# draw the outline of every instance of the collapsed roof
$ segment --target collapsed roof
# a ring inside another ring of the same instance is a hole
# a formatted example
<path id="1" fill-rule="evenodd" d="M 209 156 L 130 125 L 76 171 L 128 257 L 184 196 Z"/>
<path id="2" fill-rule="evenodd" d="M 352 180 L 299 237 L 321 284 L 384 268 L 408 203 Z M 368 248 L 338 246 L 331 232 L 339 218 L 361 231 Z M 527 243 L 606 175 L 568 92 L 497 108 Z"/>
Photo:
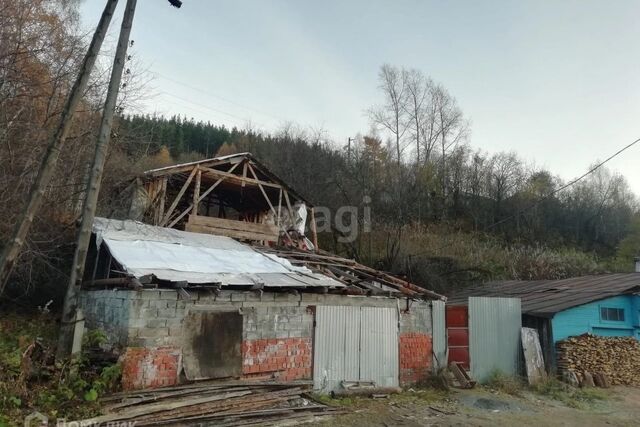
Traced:
<path id="1" fill-rule="evenodd" d="M 595 301 L 623 294 L 636 293 L 640 292 L 640 273 L 621 273 L 586 276 L 558 280 L 512 281 L 495 281 L 468 288 L 456 293 L 448 300 L 452 304 L 467 304 L 468 297 L 519 297 L 521 301 L 522 313 L 540 317 L 552 317 L 558 312 Z"/>
<path id="2" fill-rule="evenodd" d="M 176 286 L 190 288 L 222 288 L 227 287 L 249 289 L 290 289 L 350 294 L 424 297 L 440 299 L 444 297 L 387 274 L 325 252 L 319 254 L 289 249 L 281 250 L 268 247 L 247 245 L 228 237 L 188 232 L 145 224 L 136 221 L 95 218 L 93 230 L 98 251 L 96 257 L 106 253 L 118 263 L 117 273 L 122 279 L 133 278 L 138 285 L 159 286 Z M 107 272 L 107 278 L 95 280 L 95 273 L 87 286 L 103 283 L 111 277 Z"/>

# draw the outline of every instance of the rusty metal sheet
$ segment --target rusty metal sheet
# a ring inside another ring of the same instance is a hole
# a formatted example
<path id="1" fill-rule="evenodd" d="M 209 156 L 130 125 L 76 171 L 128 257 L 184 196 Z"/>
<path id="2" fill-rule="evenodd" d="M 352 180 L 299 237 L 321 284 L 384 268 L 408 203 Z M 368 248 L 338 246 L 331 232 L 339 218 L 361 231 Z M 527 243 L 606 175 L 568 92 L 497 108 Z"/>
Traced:
<path id="1" fill-rule="evenodd" d="M 243 326 L 243 316 L 237 312 L 207 311 L 193 311 L 185 319 L 183 330 L 183 363 L 185 375 L 189 380 L 232 377 L 236 377 L 242 375 L 242 357 L 241 350 Z"/>

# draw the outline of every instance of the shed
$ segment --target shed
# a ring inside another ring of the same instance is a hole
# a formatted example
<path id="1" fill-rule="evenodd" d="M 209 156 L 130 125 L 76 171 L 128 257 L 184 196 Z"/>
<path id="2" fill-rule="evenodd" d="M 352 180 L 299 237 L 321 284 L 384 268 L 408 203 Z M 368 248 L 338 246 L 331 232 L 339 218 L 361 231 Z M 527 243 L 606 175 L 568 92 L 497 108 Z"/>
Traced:
<path id="1" fill-rule="evenodd" d="M 537 328 L 549 370 L 553 368 L 555 343 L 568 337 L 589 333 L 602 336 L 630 336 L 640 339 L 640 273 L 619 273 L 587 276 L 556 280 L 514 281 L 497 281 L 467 288 L 451 296 L 449 303 L 453 305 L 466 305 L 469 297 L 505 297 L 520 298 L 524 326 Z"/>
<path id="2" fill-rule="evenodd" d="M 189 380 L 220 378 L 249 378 L 285 381 L 301 379 L 313 380 L 316 390 L 327 391 L 338 389 L 344 381 L 371 381 L 380 386 L 394 386 L 412 384 L 427 379 L 432 367 L 433 303 L 445 298 L 388 274 L 325 252 L 306 252 L 299 249 L 249 245 L 228 237 L 176 230 L 133 221 L 96 218 L 93 229 L 95 242 L 89 257 L 80 303 L 89 327 L 104 330 L 112 347 L 119 352 L 123 368 L 123 386 L 130 389 L 170 385 Z"/>

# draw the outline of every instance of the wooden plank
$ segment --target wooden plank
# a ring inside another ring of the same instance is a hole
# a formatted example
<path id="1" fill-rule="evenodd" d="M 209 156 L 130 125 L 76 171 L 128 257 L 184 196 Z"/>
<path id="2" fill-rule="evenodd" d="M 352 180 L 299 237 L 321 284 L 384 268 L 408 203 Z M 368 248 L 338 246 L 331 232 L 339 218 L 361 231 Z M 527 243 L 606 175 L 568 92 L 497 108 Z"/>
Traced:
<path id="1" fill-rule="evenodd" d="M 255 174 L 253 179 L 251 178 L 233 174 L 228 172 L 221 171 L 214 169 L 203 167 L 202 170 L 207 174 L 225 178 L 229 181 L 231 181 L 244 186 L 244 184 L 250 184 L 256 186 L 260 186 L 260 185 L 279 189 L 283 187 L 280 184 L 259 180 Z M 251 165 L 245 163 L 251 172 L 252 170 Z"/>
<path id="2" fill-rule="evenodd" d="M 315 212 L 314 208 L 310 208 L 310 224 L 312 235 L 312 241 L 315 250 L 319 250 L 318 244 L 317 233 L 315 217 Z"/>
<path id="3" fill-rule="evenodd" d="M 546 374 L 544 366 L 544 360 L 538 334 L 537 330 L 532 328 L 523 327 L 521 330 L 521 338 L 528 382 L 531 385 L 546 379 Z"/>
<path id="4" fill-rule="evenodd" d="M 196 176 L 195 189 L 194 187 L 193 198 L 193 208 L 192 215 L 196 216 L 198 213 L 198 202 L 200 194 L 201 178 L 201 170 L 198 169 Z"/>
<path id="5" fill-rule="evenodd" d="M 278 235 L 278 230 L 275 225 L 269 224 L 248 222 L 214 217 L 196 216 L 190 215 L 188 223 L 195 225 L 201 225 L 218 228 L 242 231 L 248 231 L 272 235 Z"/>
<path id="6" fill-rule="evenodd" d="M 165 211 L 166 198 L 167 182 L 168 181 L 166 177 L 162 178 L 160 194 L 159 209 L 159 214 L 156 221 L 155 225 L 159 224 Z"/>
<path id="7" fill-rule="evenodd" d="M 178 194 L 172 203 L 169 209 L 165 215 L 164 215 L 160 225 L 163 226 L 167 223 L 171 215 L 177 206 L 179 202 L 195 175 L 198 169 L 194 168 L 191 172 L 188 178 L 183 185 Z"/>
<path id="8" fill-rule="evenodd" d="M 206 234 L 219 235 L 239 239 L 259 241 L 277 241 L 278 237 L 278 234 L 268 234 L 246 231 L 234 230 L 193 224 L 188 223 L 184 226 L 186 231 Z"/>
<path id="9" fill-rule="evenodd" d="M 200 196 L 198 199 L 198 203 L 210 194 L 225 178 L 221 177 L 202 194 Z M 190 204 L 190 206 L 181 213 L 175 220 L 170 223 L 168 227 L 172 227 L 180 220 L 192 210 L 194 204 Z M 229 169 L 228 173 L 230 173 L 241 163 L 236 163 Z"/>

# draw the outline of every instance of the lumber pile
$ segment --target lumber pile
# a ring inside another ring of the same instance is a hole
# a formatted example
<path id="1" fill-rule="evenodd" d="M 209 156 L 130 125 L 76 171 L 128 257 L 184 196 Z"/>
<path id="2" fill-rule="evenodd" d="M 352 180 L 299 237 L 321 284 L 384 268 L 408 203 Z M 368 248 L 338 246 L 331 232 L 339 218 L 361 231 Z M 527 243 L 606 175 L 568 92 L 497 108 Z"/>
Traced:
<path id="1" fill-rule="evenodd" d="M 603 337 L 585 334 L 575 337 L 571 337 L 557 343 L 558 365 L 558 371 L 562 378 L 576 378 L 581 385 L 589 385 L 594 384 L 601 387 L 607 387 L 611 385 L 640 385 L 640 342 L 632 337 Z"/>
<path id="2" fill-rule="evenodd" d="M 307 393 L 310 387 L 309 382 L 275 383 L 253 383 L 245 381 L 223 382 L 199 382 L 187 385 L 114 394 L 101 399 L 106 415 L 80 421 L 78 425 L 98 425 L 103 424 L 116 425 L 133 424 L 137 427 L 163 425 L 195 425 L 240 426 L 258 425 L 264 426 L 287 423 L 297 424 L 314 421 L 338 413 L 336 409 L 316 402 Z"/>

